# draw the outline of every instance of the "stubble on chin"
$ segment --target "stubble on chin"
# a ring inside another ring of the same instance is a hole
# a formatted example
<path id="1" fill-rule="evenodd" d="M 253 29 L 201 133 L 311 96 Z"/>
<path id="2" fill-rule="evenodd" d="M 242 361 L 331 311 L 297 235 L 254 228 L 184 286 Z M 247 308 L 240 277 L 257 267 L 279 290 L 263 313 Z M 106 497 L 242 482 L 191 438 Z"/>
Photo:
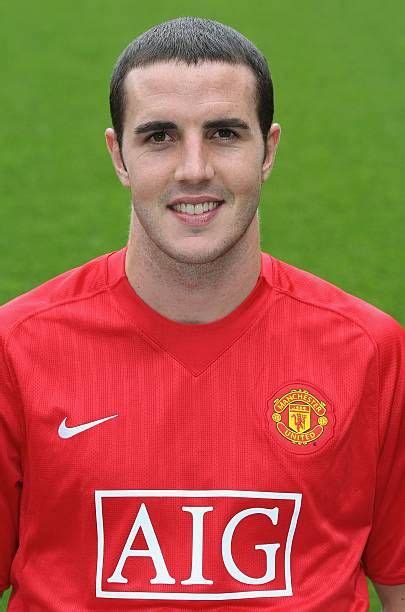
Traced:
<path id="1" fill-rule="evenodd" d="M 131 259 L 138 262 L 142 260 L 144 265 L 155 272 L 172 271 L 175 275 L 191 279 L 197 279 L 203 276 L 219 274 L 237 259 L 244 256 L 253 236 L 253 243 L 258 243 L 258 211 L 257 204 L 251 204 L 249 216 L 243 220 L 239 219 L 240 226 L 237 230 L 238 218 L 228 232 L 220 240 L 213 238 L 213 244 L 199 248 L 198 243 L 191 246 L 176 246 L 175 239 L 168 241 L 167 236 L 161 227 L 160 231 L 154 218 L 147 209 L 142 209 L 142 214 L 138 214 L 133 204 L 131 208 L 131 220 L 128 246 L 132 254 Z M 207 233 L 207 228 L 188 228 L 190 235 L 189 240 L 195 242 L 199 241 L 199 235 L 204 240 L 203 235 Z M 184 237 L 179 239 L 179 243 L 186 241 Z"/>

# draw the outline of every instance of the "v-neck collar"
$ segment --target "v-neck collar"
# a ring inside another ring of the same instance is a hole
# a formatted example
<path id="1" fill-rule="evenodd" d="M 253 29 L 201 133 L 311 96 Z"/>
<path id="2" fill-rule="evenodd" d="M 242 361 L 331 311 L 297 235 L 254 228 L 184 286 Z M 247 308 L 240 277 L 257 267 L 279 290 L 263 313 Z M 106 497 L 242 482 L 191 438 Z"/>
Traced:
<path id="1" fill-rule="evenodd" d="M 272 260 L 268 254 L 262 254 L 261 272 L 255 287 L 247 297 L 239 306 L 226 316 L 213 322 L 201 324 L 189 324 L 173 321 L 163 316 L 154 310 L 141 299 L 130 284 L 125 272 L 125 264 L 126 248 L 109 255 L 107 264 L 108 283 L 113 298 L 142 334 L 156 345 L 170 355 L 196 377 L 204 371 L 239 339 L 264 313 L 268 306 L 271 289 L 268 279 L 271 275 Z"/>

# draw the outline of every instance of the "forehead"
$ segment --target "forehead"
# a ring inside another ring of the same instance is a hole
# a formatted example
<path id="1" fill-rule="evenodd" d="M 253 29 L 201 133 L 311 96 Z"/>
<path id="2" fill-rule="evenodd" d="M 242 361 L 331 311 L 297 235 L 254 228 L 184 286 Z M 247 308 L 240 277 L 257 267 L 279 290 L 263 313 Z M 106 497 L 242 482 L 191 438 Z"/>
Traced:
<path id="1" fill-rule="evenodd" d="M 156 113 L 188 111 L 189 114 L 224 113 L 233 115 L 237 112 L 247 115 L 256 115 L 256 81 L 254 73 L 249 67 L 239 64 L 235 65 L 217 62 L 203 62 L 196 65 L 188 65 L 182 62 L 162 62 L 131 70 L 128 74 L 125 81 L 126 115 L 136 116 L 140 120 Z"/>

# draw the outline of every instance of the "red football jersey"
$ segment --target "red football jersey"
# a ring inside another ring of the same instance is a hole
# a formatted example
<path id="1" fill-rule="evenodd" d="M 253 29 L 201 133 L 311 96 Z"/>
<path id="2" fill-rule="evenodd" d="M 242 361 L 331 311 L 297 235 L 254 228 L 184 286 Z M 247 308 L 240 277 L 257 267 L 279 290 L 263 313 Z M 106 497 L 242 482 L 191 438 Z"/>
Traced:
<path id="1" fill-rule="evenodd" d="M 0 362 L 0 590 L 13 586 L 10 611 L 165 610 L 203 609 L 361 612 L 369 609 L 365 575 L 382 584 L 405 583 L 405 492 L 404 334 L 389 316 L 317 278 L 263 254 L 261 276 L 249 297 L 227 317 L 209 324 L 180 324 L 157 314 L 138 297 L 126 279 L 124 249 L 67 272 L 1 308 L 2 356 Z"/>

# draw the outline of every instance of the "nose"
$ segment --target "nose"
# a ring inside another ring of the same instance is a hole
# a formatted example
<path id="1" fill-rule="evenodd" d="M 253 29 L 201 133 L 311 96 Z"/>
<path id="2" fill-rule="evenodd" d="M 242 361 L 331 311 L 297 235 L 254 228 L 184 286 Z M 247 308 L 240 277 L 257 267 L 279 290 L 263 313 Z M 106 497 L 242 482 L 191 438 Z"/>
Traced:
<path id="1" fill-rule="evenodd" d="M 193 183 L 200 183 L 212 179 L 214 175 L 214 169 L 209 157 L 208 145 L 197 136 L 184 139 L 182 146 L 179 150 L 179 156 L 175 172 L 175 179 L 178 181 Z"/>

